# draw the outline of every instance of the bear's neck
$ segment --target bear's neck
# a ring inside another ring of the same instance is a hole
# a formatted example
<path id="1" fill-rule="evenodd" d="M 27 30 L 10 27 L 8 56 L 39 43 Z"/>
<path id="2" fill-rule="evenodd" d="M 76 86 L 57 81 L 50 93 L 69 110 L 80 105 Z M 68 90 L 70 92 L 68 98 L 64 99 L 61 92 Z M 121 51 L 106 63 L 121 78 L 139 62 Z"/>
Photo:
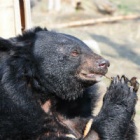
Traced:
<path id="1" fill-rule="evenodd" d="M 56 112 L 62 115 L 63 116 L 70 118 L 80 117 L 78 116 L 86 117 L 91 115 L 91 105 L 92 107 L 91 102 L 92 104 L 90 97 L 89 99 L 88 95 L 85 96 L 87 97 L 83 96 L 77 99 L 68 101 L 69 100 L 64 100 L 58 97 L 54 96 L 50 97 L 49 100 L 46 101 L 46 106 L 49 106 L 50 108 L 50 101 L 51 103 L 51 111 Z M 48 110 L 47 107 L 46 109 Z"/>

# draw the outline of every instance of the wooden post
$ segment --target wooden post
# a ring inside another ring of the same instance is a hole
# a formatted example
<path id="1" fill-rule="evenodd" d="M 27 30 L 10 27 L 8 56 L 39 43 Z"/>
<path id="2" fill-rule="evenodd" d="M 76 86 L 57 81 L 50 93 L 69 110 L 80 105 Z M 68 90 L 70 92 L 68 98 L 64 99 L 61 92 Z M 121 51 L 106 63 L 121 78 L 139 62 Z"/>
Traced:
<path id="1" fill-rule="evenodd" d="M 31 16 L 31 11 L 30 0 L 22 0 L 24 1 L 24 5 L 25 19 L 25 29 L 28 29 L 32 27 Z"/>
<path id="2" fill-rule="evenodd" d="M 14 7 L 13 0 L 1 0 L 0 5 L 0 36 L 5 38 L 9 38 L 10 37 L 15 36 L 16 32 L 15 21 Z"/>
<path id="3" fill-rule="evenodd" d="M 31 13 L 30 4 L 30 0 L 19 0 L 20 4 L 18 5 L 20 5 L 20 9 L 21 21 L 22 31 L 23 31 L 32 27 L 31 20 Z"/>
<path id="4" fill-rule="evenodd" d="M 0 36 L 4 38 L 7 38 L 12 37 L 16 35 L 21 34 L 23 30 L 31 28 L 31 17 L 30 4 L 30 0 L 0 0 Z"/>
<path id="5" fill-rule="evenodd" d="M 15 35 L 21 34 L 21 17 L 19 4 L 19 0 L 13 0 L 14 6 L 14 15 L 15 19 L 14 17 L 15 25 Z"/>

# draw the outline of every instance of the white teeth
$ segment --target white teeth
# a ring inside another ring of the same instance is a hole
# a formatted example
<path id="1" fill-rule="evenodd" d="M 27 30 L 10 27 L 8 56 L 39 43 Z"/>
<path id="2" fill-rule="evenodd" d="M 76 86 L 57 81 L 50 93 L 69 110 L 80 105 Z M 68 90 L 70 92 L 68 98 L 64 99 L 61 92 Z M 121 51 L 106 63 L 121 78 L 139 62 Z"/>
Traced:
<path id="1" fill-rule="evenodd" d="M 80 74 L 82 79 L 92 80 L 97 82 L 101 81 L 101 80 L 103 76 L 104 75 L 100 75 L 95 73 L 88 73 L 84 71 L 83 70 L 81 74 Z"/>
<path id="2" fill-rule="evenodd" d="M 88 74 L 85 76 L 90 77 L 92 77 L 96 75 L 94 74 Z"/>

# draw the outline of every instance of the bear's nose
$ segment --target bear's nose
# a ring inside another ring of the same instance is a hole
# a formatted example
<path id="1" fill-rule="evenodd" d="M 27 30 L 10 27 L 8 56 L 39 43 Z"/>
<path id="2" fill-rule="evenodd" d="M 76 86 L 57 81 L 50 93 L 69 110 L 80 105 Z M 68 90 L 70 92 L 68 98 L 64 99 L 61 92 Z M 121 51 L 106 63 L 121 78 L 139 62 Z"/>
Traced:
<path id="1" fill-rule="evenodd" d="M 110 62 L 109 61 L 104 59 L 100 59 L 98 62 L 98 66 L 101 68 L 106 68 L 110 66 Z"/>

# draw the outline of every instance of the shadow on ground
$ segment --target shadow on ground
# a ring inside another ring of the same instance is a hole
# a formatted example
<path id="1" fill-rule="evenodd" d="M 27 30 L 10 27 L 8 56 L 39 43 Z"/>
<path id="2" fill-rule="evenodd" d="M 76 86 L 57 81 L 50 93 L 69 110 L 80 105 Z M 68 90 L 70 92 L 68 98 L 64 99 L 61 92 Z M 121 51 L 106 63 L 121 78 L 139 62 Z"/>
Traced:
<path id="1" fill-rule="evenodd" d="M 124 58 L 129 60 L 127 61 L 130 61 L 136 64 L 136 65 L 140 65 L 140 54 L 138 54 L 131 49 L 129 48 L 132 48 L 131 44 L 126 44 L 128 43 L 124 44 L 120 44 L 111 40 L 109 37 L 101 35 L 94 34 L 90 34 L 92 35 L 90 36 L 98 42 L 103 43 L 114 49 L 118 55 L 119 56 L 115 57 L 117 56 L 110 54 L 109 52 L 105 52 L 107 53 L 105 54 L 111 57 L 118 58 L 117 57 L 118 57 L 123 59 Z M 136 58 L 138 59 L 135 59 Z"/>

